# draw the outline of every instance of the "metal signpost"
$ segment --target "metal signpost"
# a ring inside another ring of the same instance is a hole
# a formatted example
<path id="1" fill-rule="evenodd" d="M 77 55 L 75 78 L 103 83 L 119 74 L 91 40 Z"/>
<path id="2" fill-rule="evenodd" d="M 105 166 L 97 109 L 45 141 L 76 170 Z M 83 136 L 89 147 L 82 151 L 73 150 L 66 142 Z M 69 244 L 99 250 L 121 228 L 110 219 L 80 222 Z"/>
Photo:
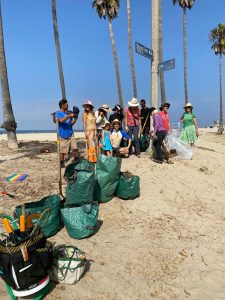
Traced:
<path id="1" fill-rule="evenodd" d="M 171 59 L 171 60 L 166 61 L 158 64 L 158 71 L 159 73 L 162 72 L 174 69 L 175 67 L 175 59 Z"/>
<path id="2" fill-rule="evenodd" d="M 137 42 L 135 42 L 135 49 L 136 53 L 137 53 L 149 59 L 153 60 L 153 52 L 152 50 Z"/>

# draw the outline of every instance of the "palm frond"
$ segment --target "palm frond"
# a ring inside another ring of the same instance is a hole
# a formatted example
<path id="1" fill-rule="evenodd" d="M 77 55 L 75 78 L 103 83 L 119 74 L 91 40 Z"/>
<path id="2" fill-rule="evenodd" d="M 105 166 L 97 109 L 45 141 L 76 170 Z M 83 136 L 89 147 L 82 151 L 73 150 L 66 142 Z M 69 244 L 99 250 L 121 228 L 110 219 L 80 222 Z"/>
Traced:
<path id="1" fill-rule="evenodd" d="M 117 18 L 120 5 L 120 0 L 96 0 L 92 2 L 92 7 L 95 8 L 97 13 L 100 18 L 104 18 L 105 19 L 107 17 L 111 19 Z"/>
<path id="2" fill-rule="evenodd" d="M 215 54 L 225 54 L 225 25 L 220 23 L 217 27 L 213 28 L 210 32 L 209 37 L 209 41 L 213 43 L 212 44 L 211 48 L 214 50 Z"/>
<path id="3" fill-rule="evenodd" d="M 173 0 L 173 2 L 174 6 L 177 2 L 178 3 L 180 7 L 185 8 L 191 9 L 195 2 L 195 0 Z"/>

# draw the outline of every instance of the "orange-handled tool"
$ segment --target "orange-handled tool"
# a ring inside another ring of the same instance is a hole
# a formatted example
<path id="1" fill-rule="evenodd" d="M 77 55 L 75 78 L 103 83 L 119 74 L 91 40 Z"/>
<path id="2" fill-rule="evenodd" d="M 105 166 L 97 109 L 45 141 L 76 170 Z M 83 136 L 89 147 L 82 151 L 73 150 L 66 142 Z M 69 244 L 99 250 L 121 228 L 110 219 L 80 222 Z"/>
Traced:
<path id="1" fill-rule="evenodd" d="M 24 215 L 21 215 L 20 218 L 20 235 L 22 239 L 25 238 L 25 219 Z"/>
<path id="2" fill-rule="evenodd" d="M 16 243 L 16 240 L 14 235 L 13 230 L 10 224 L 8 219 L 7 218 L 3 218 L 3 223 L 7 232 L 8 233 L 10 238 L 13 243 Z"/>

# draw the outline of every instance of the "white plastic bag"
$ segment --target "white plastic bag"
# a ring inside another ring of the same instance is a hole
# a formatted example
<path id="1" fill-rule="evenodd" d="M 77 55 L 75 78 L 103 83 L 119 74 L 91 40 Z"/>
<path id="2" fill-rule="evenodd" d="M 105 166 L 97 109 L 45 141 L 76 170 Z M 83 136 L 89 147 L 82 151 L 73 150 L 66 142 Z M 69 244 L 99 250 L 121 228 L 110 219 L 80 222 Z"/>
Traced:
<path id="1" fill-rule="evenodd" d="M 54 248 L 53 253 L 54 260 L 52 270 L 50 274 L 50 277 L 52 281 L 69 284 L 75 284 L 81 277 L 84 272 L 86 263 L 86 257 L 85 253 L 81 251 L 77 248 L 73 246 L 59 245 Z"/>
<path id="2" fill-rule="evenodd" d="M 177 158 L 185 160 L 189 160 L 192 159 L 193 155 L 193 149 L 187 144 L 179 139 L 179 131 L 176 129 L 172 129 L 169 134 L 168 133 L 165 139 L 166 145 L 166 147 L 170 150 L 171 150 L 175 149 L 177 154 Z"/>

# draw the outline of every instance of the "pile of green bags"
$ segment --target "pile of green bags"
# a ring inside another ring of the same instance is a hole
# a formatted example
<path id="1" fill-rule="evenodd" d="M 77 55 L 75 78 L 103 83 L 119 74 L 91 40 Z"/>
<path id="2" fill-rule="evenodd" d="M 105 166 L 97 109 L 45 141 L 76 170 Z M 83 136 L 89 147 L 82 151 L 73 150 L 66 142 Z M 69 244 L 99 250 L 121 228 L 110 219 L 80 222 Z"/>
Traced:
<path id="1" fill-rule="evenodd" d="M 150 138 L 148 136 L 144 135 L 143 135 L 139 138 L 140 150 L 141 152 L 145 152 L 149 146 L 150 140 Z"/>

